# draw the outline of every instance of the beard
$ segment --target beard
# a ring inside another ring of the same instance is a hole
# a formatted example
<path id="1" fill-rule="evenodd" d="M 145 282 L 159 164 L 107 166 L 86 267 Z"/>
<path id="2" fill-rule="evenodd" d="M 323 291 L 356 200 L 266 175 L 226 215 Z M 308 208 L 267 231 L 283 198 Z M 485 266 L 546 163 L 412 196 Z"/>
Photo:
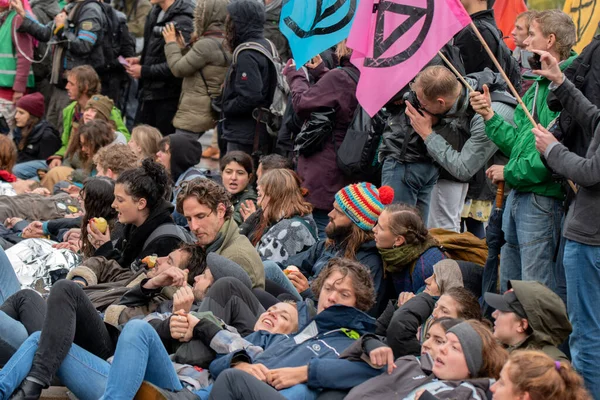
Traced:
<path id="1" fill-rule="evenodd" d="M 344 226 L 337 226 L 334 222 L 330 220 L 329 224 L 326 226 L 325 231 L 327 237 L 337 243 L 339 243 L 346 239 L 351 233 L 352 229 L 352 225 Z"/>

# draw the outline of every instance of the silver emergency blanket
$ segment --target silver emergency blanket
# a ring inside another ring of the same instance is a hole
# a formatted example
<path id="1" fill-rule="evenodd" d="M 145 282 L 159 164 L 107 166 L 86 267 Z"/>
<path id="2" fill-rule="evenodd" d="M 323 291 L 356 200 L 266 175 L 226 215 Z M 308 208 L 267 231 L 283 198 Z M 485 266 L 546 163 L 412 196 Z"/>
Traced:
<path id="1" fill-rule="evenodd" d="M 52 284 L 50 272 L 64 269 L 68 271 L 80 264 L 82 260 L 81 256 L 67 249 L 56 249 L 51 246 L 57 242 L 45 239 L 27 239 L 17 244 L 5 251 L 23 288 L 30 288 L 38 290 L 44 289 L 49 290 Z"/>

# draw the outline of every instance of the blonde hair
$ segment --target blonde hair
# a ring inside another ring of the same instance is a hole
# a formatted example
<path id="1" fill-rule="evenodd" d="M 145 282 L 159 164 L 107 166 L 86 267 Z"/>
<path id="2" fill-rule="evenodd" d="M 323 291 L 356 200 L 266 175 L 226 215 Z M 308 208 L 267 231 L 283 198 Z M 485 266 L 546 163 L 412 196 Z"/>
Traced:
<path id="1" fill-rule="evenodd" d="M 554 33 L 556 50 L 559 54 L 562 61 L 569 57 L 572 47 L 577 43 L 577 36 L 575 24 L 570 16 L 562 11 L 557 9 L 547 10 L 536 13 L 533 17 L 532 20 L 539 24 L 540 29 L 544 37 L 547 37 Z"/>
<path id="2" fill-rule="evenodd" d="M 513 352 L 510 356 L 506 367 L 508 376 L 518 394 L 527 392 L 532 400 L 587 400 L 592 398 L 584 387 L 583 380 L 573 369 L 570 363 L 556 361 L 547 355 L 539 351 L 524 350 Z"/>
<path id="3" fill-rule="evenodd" d="M 430 66 L 420 72 L 415 79 L 414 86 L 418 87 L 422 90 L 424 95 L 428 100 L 433 101 L 440 97 L 445 98 L 456 95 L 461 88 L 461 86 L 456 77 L 449 69 L 443 66 Z"/>
<path id="4" fill-rule="evenodd" d="M 140 146 L 142 153 L 139 158 L 142 159 L 149 158 L 156 159 L 156 154 L 159 150 L 159 143 L 163 138 L 163 137 L 159 130 L 149 125 L 142 124 L 135 127 L 131 133 L 131 138 L 136 144 Z"/>

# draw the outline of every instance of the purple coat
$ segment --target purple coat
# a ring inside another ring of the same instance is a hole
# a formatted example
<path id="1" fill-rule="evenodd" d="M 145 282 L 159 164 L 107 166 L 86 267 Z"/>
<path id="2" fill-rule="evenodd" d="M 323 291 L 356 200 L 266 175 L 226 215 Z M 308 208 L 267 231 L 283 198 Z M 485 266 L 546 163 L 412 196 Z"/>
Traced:
<path id="1" fill-rule="evenodd" d="M 311 112 L 321 108 L 332 108 L 336 109 L 334 133 L 336 144 L 340 146 L 352 121 L 357 104 L 356 93 L 356 84 L 346 72 L 339 68 L 329 70 L 322 64 L 310 72 L 316 77 L 316 83 L 311 86 L 302 70 L 290 71 L 287 76 L 291 91 L 294 110 L 302 119 L 309 118 Z M 306 198 L 316 209 L 331 210 L 335 195 L 339 190 L 353 181 L 351 177 L 346 177 L 337 166 L 335 146 L 329 140 L 321 151 L 308 157 L 300 156 L 298 160 L 297 172 L 303 180 L 303 186 L 307 188 L 309 192 Z M 351 69 L 358 75 L 359 71 L 345 57 L 342 61 L 342 66 Z"/>

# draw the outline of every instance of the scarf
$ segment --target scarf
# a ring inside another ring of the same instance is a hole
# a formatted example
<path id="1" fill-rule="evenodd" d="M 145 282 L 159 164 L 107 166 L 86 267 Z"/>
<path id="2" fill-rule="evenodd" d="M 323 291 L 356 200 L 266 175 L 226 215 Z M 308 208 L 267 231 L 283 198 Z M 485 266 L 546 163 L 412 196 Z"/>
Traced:
<path id="1" fill-rule="evenodd" d="M 385 272 L 396 273 L 401 271 L 407 267 L 413 268 L 416 261 L 424 252 L 433 247 L 439 246 L 438 242 L 432 237 L 428 235 L 427 240 L 423 243 L 407 245 L 403 245 L 399 247 L 387 249 L 378 249 L 384 263 Z"/>

